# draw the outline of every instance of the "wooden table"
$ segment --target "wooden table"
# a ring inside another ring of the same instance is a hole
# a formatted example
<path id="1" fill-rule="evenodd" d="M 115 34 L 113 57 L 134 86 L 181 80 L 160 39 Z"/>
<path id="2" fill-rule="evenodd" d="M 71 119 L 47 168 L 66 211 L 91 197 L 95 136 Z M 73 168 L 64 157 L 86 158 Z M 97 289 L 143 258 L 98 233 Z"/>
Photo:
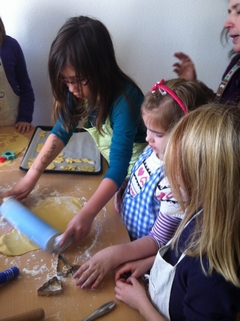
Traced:
<path id="1" fill-rule="evenodd" d="M 41 250 L 37 250 L 25 254 L 21 256 L 10 257 L 0 254 L 0 272 L 10 267 L 15 266 L 19 267 L 21 275 L 18 278 L 0 287 L 0 319 L 42 307 L 45 312 L 45 320 L 52 321 L 60 320 L 63 321 L 80 321 L 91 313 L 102 304 L 113 300 L 117 303 L 113 311 L 101 318 L 101 320 L 130 321 L 141 321 L 143 319 L 139 313 L 125 304 L 120 302 L 115 299 L 114 285 L 114 276 L 112 272 L 106 277 L 98 289 L 94 290 L 87 289 L 83 291 L 75 285 L 75 280 L 70 276 L 65 278 L 61 277 L 63 289 L 63 293 L 56 296 L 43 297 L 37 295 L 37 289 L 51 278 L 56 275 L 56 268 L 58 259 L 56 254 L 51 254 Z M 72 245 L 64 251 L 64 255 L 70 263 L 80 264 L 88 259 L 101 249 L 110 245 L 128 242 L 129 238 L 125 226 L 120 217 L 116 212 L 113 205 L 112 199 L 97 216 L 94 221 L 92 229 L 88 237 L 78 244 Z M 77 197 L 83 202 L 87 201 L 95 191 L 101 180 L 103 175 L 107 168 L 105 160 L 103 163 L 103 173 L 96 175 L 62 174 L 44 173 L 38 182 L 31 196 L 26 200 L 26 205 L 30 205 L 40 198 L 45 198 L 56 195 Z M 19 169 L 19 167 L 24 151 L 9 165 L 0 167 L 0 194 L 9 189 L 25 175 L 25 172 Z M 0 220 L 0 236 L 13 228 L 9 225 Z M 14 128 L 6 127 L 0 127 L 0 134 L 15 132 Z M 30 139 L 33 132 L 24 135 Z"/>

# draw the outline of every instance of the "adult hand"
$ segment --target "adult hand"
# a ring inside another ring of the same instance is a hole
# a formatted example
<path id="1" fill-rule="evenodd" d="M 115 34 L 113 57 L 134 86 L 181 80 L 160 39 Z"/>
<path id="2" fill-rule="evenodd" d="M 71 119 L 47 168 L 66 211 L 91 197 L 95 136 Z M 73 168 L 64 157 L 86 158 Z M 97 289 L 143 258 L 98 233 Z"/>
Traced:
<path id="1" fill-rule="evenodd" d="M 34 127 L 31 123 L 25 122 L 19 122 L 15 124 L 15 128 L 16 128 L 18 133 L 20 133 L 24 134 L 25 132 L 29 133 L 28 132 L 34 128 Z"/>
<path id="2" fill-rule="evenodd" d="M 97 253 L 89 260 L 82 265 L 76 272 L 73 276 L 74 278 L 78 278 L 76 282 L 76 285 L 81 287 L 83 289 L 91 285 L 92 283 L 92 289 L 96 288 L 101 282 L 106 274 L 113 268 L 113 259 L 114 251 L 112 247 L 109 247 L 102 250 Z"/>
<path id="3" fill-rule="evenodd" d="M 173 54 L 175 55 L 174 56 L 180 60 L 180 61 L 173 64 L 174 69 L 172 70 L 175 72 L 176 72 L 179 78 L 183 78 L 187 80 L 196 80 L 197 78 L 196 71 L 193 63 L 189 56 L 181 52 L 177 52 Z"/>

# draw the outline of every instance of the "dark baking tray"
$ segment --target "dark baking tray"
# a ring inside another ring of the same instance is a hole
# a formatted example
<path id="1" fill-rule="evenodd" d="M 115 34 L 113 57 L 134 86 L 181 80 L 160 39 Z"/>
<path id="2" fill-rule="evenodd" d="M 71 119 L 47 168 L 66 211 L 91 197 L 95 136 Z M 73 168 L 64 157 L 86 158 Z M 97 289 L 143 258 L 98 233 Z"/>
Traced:
<path id="1" fill-rule="evenodd" d="M 71 157 L 72 158 L 81 158 L 79 159 L 87 158 L 95 162 L 95 172 L 82 171 L 75 169 L 77 170 L 64 170 L 60 169 L 60 166 L 73 165 L 77 167 L 81 165 L 87 166 L 90 164 L 84 163 L 75 163 L 69 164 L 65 161 L 60 164 L 54 163 L 55 167 L 56 166 L 54 170 L 49 170 L 47 169 L 43 172 L 48 173 L 56 173 L 79 174 L 86 174 L 91 175 L 98 174 L 102 172 L 102 156 L 95 143 L 93 139 L 89 133 L 83 129 L 79 129 L 77 128 L 74 132 L 71 139 L 62 151 L 64 154 L 63 158 Z M 29 158 L 35 158 L 39 154 L 36 150 L 39 143 L 45 143 L 45 142 L 53 127 L 49 126 L 37 126 L 35 129 L 26 151 L 21 162 L 20 167 L 21 170 L 28 171 L 28 162 Z M 42 130 L 46 132 L 46 137 L 40 137 L 39 134 Z"/>

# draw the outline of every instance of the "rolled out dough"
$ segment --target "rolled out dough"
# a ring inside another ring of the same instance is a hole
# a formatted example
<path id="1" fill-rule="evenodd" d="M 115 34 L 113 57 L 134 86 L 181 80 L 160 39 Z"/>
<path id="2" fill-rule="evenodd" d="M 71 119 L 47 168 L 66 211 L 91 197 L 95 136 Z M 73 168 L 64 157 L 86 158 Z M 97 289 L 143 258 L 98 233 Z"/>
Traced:
<path id="1" fill-rule="evenodd" d="M 15 152 L 15 156 L 16 156 L 22 152 L 24 148 L 25 148 L 28 146 L 29 140 L 24 136 L 16 132 L 12 134 L 0 134 L 0 158 L 2 154 L 2 153 L 8 151 L 10 151 Z M 3 166 L 8 164 L 12 162 L 12 160 L 7 160 L 2 163 L 0 163 L 0 166 Z"/>
<path id="2" fill-rule="evenodd" d="M 64 196 L 60 196 L 58 197 L 50 197 L 46 199 L 39 202 L 35 207 L 31 208 L 31 211 L 47 222 L 50 225 L 62 233 L 64 232 L 70 220 L 79 212 L 82 207 L 81 202 L 76 198 Z M 14 229 L 9 233 L 5 234 L 0 237 L 0 252 L 8 256 L 14 256 L 21 255 L 28 252 L 38 249 L 39 247 L 34 244 L 25 237 L 19 230 Z"/>

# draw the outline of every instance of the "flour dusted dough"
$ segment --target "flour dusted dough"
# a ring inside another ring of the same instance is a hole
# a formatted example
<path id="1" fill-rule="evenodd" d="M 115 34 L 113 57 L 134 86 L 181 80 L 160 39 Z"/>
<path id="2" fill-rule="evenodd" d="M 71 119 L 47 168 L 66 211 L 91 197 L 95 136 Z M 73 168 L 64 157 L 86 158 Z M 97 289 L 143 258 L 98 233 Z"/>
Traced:
<path id="1" fill-rule="evenodd" d="M 0 134 L 0 158 L 2 154 L 2 153 L 8 151 L 16 152 L 15 153 L 16 156 L 22 152 L 28 145 L 29 140 L 24 136 L 16 132 L 12 134 Z M 3 166 L 8 164 L 12 162 L 12 160 L 8 160 L 0 164 L 0 166 Z"/>
<path id="2" fill-rule="evenodd" d="M 39 202 L 35 207 L 31 208 L 31 211 L 47 222 L 50 225 L 62 233 L 64 232 L 69 222 L 74 216 L 75 214 L 79 212 L 82 207 L 81 202 L 76 198 L 64 196 L 60 196 L 58 197 L 50 197 L 46 199 Z M 0 237 L 0 252 L 8 256 L 12 256 L 21 255 L 28 252 L 38 249 L 38 247 L 30 241 L 21 233 L 17 230 L 13 228 L 12 232 L 5 234 Z"/>
<path id="3" fill-rule="evenodd" d="M 1 237 L 0 238 L 0 252 L 8 256 L 14 256 L 21 255 L 30 251 L 38 249 L 38 246 L 33 243 L 30 241 L 22 234 L 17 230 L 13 228 L 12 232 L 5 234 Z"/>

